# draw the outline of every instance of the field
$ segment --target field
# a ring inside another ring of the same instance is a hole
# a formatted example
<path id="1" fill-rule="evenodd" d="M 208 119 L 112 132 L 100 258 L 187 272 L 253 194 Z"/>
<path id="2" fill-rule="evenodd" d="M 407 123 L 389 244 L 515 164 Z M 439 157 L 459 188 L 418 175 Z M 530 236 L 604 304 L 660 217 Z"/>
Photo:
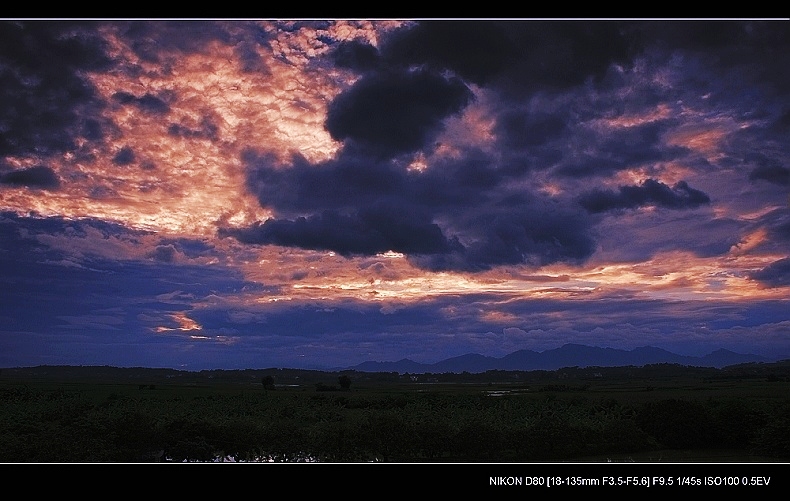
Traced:
<path id="1" fill-rule="evenodd" d="M 158 369 L 95 367 L 4 368 L 0 373 L 0 462 L 9 463 L 211 462 L 215 461 L 358 463 L 367 462 L 429 463 L 630 462 L 786 462 L 790 457 L 790 362 L 771 364 L 752 364 L 721 369 L 684 367 L 673 365 L 608 368 L 569 368 L 556 371 L 509 372 L 493 371 L 481 374 L 409 374 L 305 371 L 282 369 L 189 372 Z"/>

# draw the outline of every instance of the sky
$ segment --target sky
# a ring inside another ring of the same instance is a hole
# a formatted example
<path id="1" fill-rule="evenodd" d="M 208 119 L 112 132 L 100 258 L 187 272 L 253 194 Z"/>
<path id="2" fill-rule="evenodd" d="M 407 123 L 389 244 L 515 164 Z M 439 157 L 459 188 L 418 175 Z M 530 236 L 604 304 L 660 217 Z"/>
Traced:
<path id="1" fill-rule="evenodd" d="M 0 366 L 103 365 L 191 370 L 286 367 L 320 369 L 405 359 L 429 364 L 471 352 L 498 358 L 521 349 L 544 351 L 570 343 L 629 350 L 647 345 L 697 357 L 721 348 L 778 359 L 790 357 L 790 28 L 787 19 L 689 20 L 306 19 L 0 19 Z"/>

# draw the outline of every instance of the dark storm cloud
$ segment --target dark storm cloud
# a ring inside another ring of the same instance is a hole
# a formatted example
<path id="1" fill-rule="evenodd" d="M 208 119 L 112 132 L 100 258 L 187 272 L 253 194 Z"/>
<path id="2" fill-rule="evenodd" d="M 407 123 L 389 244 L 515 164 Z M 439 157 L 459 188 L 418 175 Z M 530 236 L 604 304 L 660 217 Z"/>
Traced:
<path id="1" fill-rule="evenodd" d="M 263 206 L 272 207 L 282 214 L 297 215 L 326 210 L 353 211 L 361 207 L 383 204 L 395 207 L 402 204 L 407 213 L 418 209 L 434 211 L 468 209 L 488 200 L 488 190 L 495 190 L 508 173 L 498 171 L 491 158 L 481 152 L 471 151 L 461 158 L 441 160 L 425 171 L 409 170 L 398 161 L 373 158 L 349 148 L 333 159 L 313 164 L 296 155 L 289 164 L 282 164 L 269 155 L 248 151 L 242 156 L 248 167 L 247 185 Z"/>
<path id="2" fill-rule="evenodd" d="M 149 93 L 147 93 L 139 97 L 127 92 L 117 92 L 111 97 L 117 102 L 124 105 L 128 104 L 132 104 L 139 108 L 140 110 L 156 114 L 167 114 L 170 110 L 170 106 L 162 99 Z"/>
<path id="3" fill-rule="evenodd" d="M 131 147 L 126 146 L 120 149 L 113 158 L 113 163 L 116 165 L 129 165 L 135 161 L 135 156 L 133 151 Z"/>
<path id="4" fill-rule="evenodd" d="M 357 254 L 369 255 L 389 251 L 394 251 L 409 254 L 427 254 L 446 253 L 461 246 L 456 242 L 449 242 L 438 225 L 431 223 L 424 215 L 404 214 L 404 207 L 390 207 L 374 206 L 364 208 L 357 213 L 345 215 L 332 210 L 294 220 L 271 219 L 244 230 L 220 230 L 220 236 L 235 236 L 240 242 L 292 246 L 316 250 L 333 250 L 345 256 Z"/>
<path id="5" fill-rule="evenodd" d="M 349 141 L 384 157 L 412 152 L 422 148 L 442 130 L 444 119 L 462 110 L 472 99 L 472 93 L 461 80 L 442 76 L 428 71 L 419 70 L 407 72 L 377 73 L 364 76 L 350 88 L 336 97 L 330 104 L 327 111 L 326 129 L 334 139 Z"/>
<path id="6" fill-rule="evenodd" d="M 671 209 L 687 209 L 694 208 L 710 203 L 710 198 L 703 192 L 692 188 L 684 181 L 680 181 L 672 187 L 653 179 L 648 179 L 638 186 L 620 186 L 617 192 L 610 190 L 594 190 L 581 195 L 578 202 L 590 213 L 597 213 L 621 209 L 631 209 L 646 206 L 653 206 Z"/>
<path id="7" fill-rule="evenodd" d="M 420 64 L 440 70 L 451 70 L 463 78 L 479 85 L 495 85 L 517 94 L 539 90 L 553 90 L 566 89 L 583 83 L 588 77 L 601 77 L 612 63 L 626 60 L 636 47 L 636 38 L 630 34 L 631 23 L 616 22 L 518 21 L 448 21 L 422 21 L 410 28 L 395 32 L 384 40 L 381 53 L 388 62 L 405 65 Z"/>
<path id="8" fill-rule="evenodd" d="M 776 261 L 764 268 L 751 274 L 751 278 L 759 281 L 771 287 L 780 287 L 790 285 L 790 256 Z"/>
<path id="9" fill-rule="evenodd" d="M 216 247 L 203 240 L 197 240 L 185 238 L 161 238 L 161 245 L 174 247 L 179 252 L 183 254 L 189 258 L 193 258 L 211 256 L 215 255 L 214 251 Z"/>
<path id="10" fill-rule="evenodd" d="M 686 148 L 666 146 L 661 136 L 667 131 L 668 125 L 663 120 L 643 125 L 624 128 L 602 134 L 584 130 L 574 131 L 574 134 L 566 139 L 574 152 L 567 154 L 555 171 L 560 175 L 579 178 L 594 176 L 609 176 L 623 170 L 646 164 L 668 161 L 679 157 L 686 152 Z"/>
<path id="11" fill-rule="evenodd" d="M 62 217 L 23 217 L 11 212 L 0 212 L 0 236 L 4 237 L 4 252 L 21 260 L 44 261 L 57 262 L 67 258 L 76 263 L 80 261 L 103 260 L 102 256 L 92 250 L 101 249 L 101 245 L 113 239 L 132 248 L 143 245 L 142 238 L 153 237 L 153 232 L 127 228 L 123 225 L 94 218 L 85 218 L 73 219 Z M 149 257 L 158 258 L 173 256 L 178 253 L 190 258 L 207 257 L 216 257 L 214 246 L 204 241 L 184 238 L 161 238 Z M 115 255 L 119 262 L 133 260 L 136 258 L 123 255 Z M 98 240 L 98 245 L 77 245 L 77 243 L 91 244 L 91 238 Z M 59 241 L 62 245 L 54 245 L 52 241 Z M 163 262 L 171 259 L 158 259 Z M 70 240 L 76 244 L 69 245 Z M 131 256 L 137 255 L 132 251 Z"/>
<path id="12" fill-rule="evenodd" d="M 501 69 L 489 87 L 511 96 L 536 96 L 538 91 L 564 91 L 569 102 L 565 109 L 548 112 L 531 109 L 523 112 L 511 99 L 504 104 L 496 126 L 498 144 L 505 146 L 512 170 L 519 171 L 556 166 L 556 173 L 572 177 L 607 176 L 634 166 L 682 159 L 690 153 L 680 146 L 667 146 L 662 136 L 680 123 L 677 115 L 639 125 L 604 132 L 580 127 L 579 121 L 601 119 L 600 110 L 606 109 L 609 116 L 636 115 L 663 103 L 697 103 L 707 109 L 719 109 L 745 120 L 763 119 L 768 128 L 763 132 L 784 135 L 779 127 L 771 130 L 769 125 L 787 123 L 786 98 L 790 84 L 790 45 L 785 22 L 552 22 L 502 22 L 502 36 L 512 40 L 532 41 L 518 44 L 517 56 Z M 666 86 L 656 79 L 634 81 L 633 77 L 641 73 L 632 64 L 636 62 L 665 65 L 678 85 Z M 735 159 L 754 148 L 753 140 L 759 126 L 741 133 L 748 139 L 732 145 L 731 153 Z M 442 32 L 427 21 L 414 31 Z M 395 36 L 409 38 L 406 30 Z M 597 75 L 592 86 L 586 79 Z M 528 68 L 545 69 L 530 74 Z M 774 140 L 782 142 L 782 136 L 774 136 Z"/>
<path id="13" fill-rule="evenodd" d="M 529 112 L 522 110 L 506 110 L 498 116 L 494 131 L 500 143 L 511 150 L 530 149 L 547 143 L 561 136 L 568 128 L 567 119 L 558 113 L 540 112 Z"/>
<path id="14" fill-rule="evenodd" d="M 84 72 L 99 71 L 109 67 L 110 61 L 105 53 L 106 43 L 92 31 L 94 24 L 88 23 L 17 21 L 2 21 L 0 25 L 0 131 L 0 155 L 13 155 L 33 153 L 46 155 L 75 148 L 75 134 L 92 138 L 101 132 L 88 122 L 83 122 L 82 111 L 96 108 L 100 105 L 95 99 L 95 90 L 83 76 Z"/>
<path id="15" fill-rule="evenodd" d="M 103 136 L 103 128 L 101 123 L 97 120 L 89 118 L 86 118 L 83 122 L 81 127 L 80 134 L 87 139 L 91 141 L 96 141 L 100 140 Z"/>
<path id="16" fill-rule="evenodd" d="M 639 24 L 640 37 L 651 44 L 671 51 L 679 49 L 711 59 L 711 63 L 723 68 L 737 69 L 743 77 L 771 87 L 776 92 L 786 95 L 788 91 L 787 83 L 790 79 L 790 71 L 785 64 L 776 64 L 780 61 L 787 62 L 790 39 L 787 35 L 787 19 L 757 20 L 742 21 L 736 20 L 672 22 L 644 22 Z"/>
<path id="17" fill-rule="evenodd" d="M 232 46 L 240 68 L 243 72 L 269 74 L 270 70 L 260 52 L 262 47 L 269 49 L 270 42 L 276 36 L 257 23 L 250 22 L 195 20 L 171 20 L 169 21 L 135 21 L 114 23 L 119 29 L 120 34 L 130 41 L 130 47 L 141 60 L 158 65 L 163 73 L 169 73 L 176 63 L 175 59 L 185 54 L 202 53 L 208 55 L 213 41 Z M 131 66 L 126 69 L 131 72 L 143 71 Z"/>
<path id="18" fill-rule="evenodd" d="M 500 157 L 496 170 L 499 174 L 516 179 L 522 178 L 533 172 L 548 170 L 562 162 L 567 152 L 563 149 L 563 145 L 567 144 L 568 136 L 561 134 L 555 134 L 549 130 L 535 131 L 533 135 L 523 143 L 518 142 L 520 133 L 529 133 L 533 131 L 523 130 L 519 132 L 512 131 L 499 135 L 498 140 L 504 141 L 499 151 Z M 544 124 L 550 129 L 559 125 L 560 120 L 552 120 Z M 605 162 L 601 162 L 603 169 L 609 165 Z M 553 132 L 560 132 L 557 128 Z"/>
<path id="19" fill-rule="evenodd" d="M 477 272 L 488 270 L 496 266 L 525 264 L 536 267 L 561 262 L 581 264 L 594 252 L 596 244 L 591 234 L 589 221 L 580 214 L 552 201 L 543 200 L 481 208 L 478 212 L 473 208 L 466 217 L 467 226 L 458 234 L 466 246 L 457 252 L 428 256 L 413 256 L 413 262 L 421 267 L 435 271 L 454 270 Z"/>
<path id="20" fill-rule="evenodd" d="M 508 196 L 501 185 L 509 180 L 511 173 L 501 167 L 491 155 L 470 148 L 457 158 L 438 159 L 427 169 L 421 172 L 412 172 L 407 176 L 408 186 L 407 196 L 413 196 L 418 203 L 435 211 L 455 212 L 459 214 L 468 213 L 488 203 L 495 203 L 501 197 Z"/>
<path id="21" fill-rule="evenodd" d="M 393 199 L 400 200 L 409 196 L 409 175 L 402 169 L 390 162 L 380 161 L 364 156 L 345 155 L 335 159 L 313 165 L 300 156 L 293 157 L 291 164 L 282 165 L 269 155 L 248 151 L 243 154 L 243 159 L 248 166 L 247 184 L 252 192 L 256 194 L 262 206 L 276 208 L 279 213 L 300 215 L 325 210 L 353 210 L 359 207 L 372 205 L 380 201 Z"/>
<path id="22" fill-rule="evenodd" d="M 222 24 L 200 20 L 166 20 L 164 21 L 131 21 L 124 26 L 122 33 L 131 39 L 134 52 L 143 60 L 154 63 L 167 63 L 167 57 L 172 53 L 188 53 L 201 51 L 208 42 L 215 41 L 228 42 L 229 36 Z"/>
<path id="23" fill-rule="evenodd" d="M 136 242 L 138 238 L 150 234 L 149 232 L 128 229 L 121 225 L 94 218 L 71 219 L 63 217 L 23 217 L 11 212 L 0 212 L 0 225 L 8 238 L 4 241 L 5 245 L 3 249 L 17 258 L 23 260 L 40 260 L 57 261 L 62 259 L 70 252 L 70 256 L 79 258 L 86 257 L 83 250 L 75 249 L 67 251 L 42 243 L 38 236 L 48 237 L 85 239 L 91 234 L 95 234 L 105 240 L 113 236 L 124 236 L 131 242 Z"/>
<path id="24" fill-rule="evenodd" d="M 246 286 L 259 287 L 241 280 L 240 273 L 223 268 L 173 264 L 174 253 L 189 246 L 202 248 L 202 244 L 185 242 L 176 250 L 177 244 L 164 242 L 153 252 L 151 260 L 140 260 L 102 257 L 80 249 L 80 245 L 49 245 L 53 237 L 62 241 L 73 238 L 75 242 L 91 240 L 98 231 L 98 244 L 115 235 L 132 245 L 146 233 L 127 229 L 122 226 L 97 220 L 71 220 L 57 217 L 43 218 L 21 217 L 11 213 L 0 213 L 0 287 L 13 287 L 15 292 L 0 303 L 0 316 L 4 320 L 1 331 L 30 330 L 51 333 L 56 332 L 63 323 L 59 317 L 90 317 L 103 310 L 116 309 L 115 315 L 121 320 L 116 327 L 138 334 L 153 326 L 140 323 L 137 317 L 140 313 L 158 314 L 184 310 L 189 301 L 175 301 L 157 298 L 180 290 L 183 297 L 193 300 L 211 295 L 232 292 Z"/>
<path id="25" fill-rule="evenodd" d="M 535 110 L 511 105 L 498 114 L 493 129 L 499 150 L 503 158 L 503 168 L 517 175 L 524 174 L 531 170 L 541 170 L 552 169 L 556 175 L 573 178 L 606 177 L 639 165 L 649 165 L 676 159 L 688 153 L 687 149 L 677 146 L 667 146 L 663 136 L 676 122 L 672 120 L 657 120 L 643 124 L 626 127 L 606 127 L 589 125 L 601 120 L 600 113 L 589 109 L 589 106 L 574 102 L 558 108 L 543 110 Z M 655 98 L 651 96 L 647 100 L 652 102 L 644 105 L 648 110 Z M 568 93 L 576 99 L 582 99 L 572 93 Z M 616 107 L 620 103 L 611 103 Z"/>
<path id="26" fill-rule="evenodd" d="M 629 23 L 617 22 L 580 23 L 581 22 L 537 22 L 524 29 L 515 24 L 504 28 L 513 32 L 512 36 L 520 51 L 518 60 L 508 71 L 508 77 L 516 84 L 511 90 L 521 91 L 528 90 L 556 90 L 567 89 L 582 84 L 590 78 L 597 80 L 603 76 L 612 64 L 623 64 L 630 63 L 629 59 L 639 47 L 631 32 L 633 26 Z"/>
<path id="27" fill-rule="evenodd" d="M 780 131 L 785 133 L 790 131 L 790 110 L 787 110 L 778 118 L 774 124 L 774 127 Z"/>
<path id="28" fill-rule="evenodd" d="M 198 128 L 192 128 L 179 124 L 171 124 L 168 128 L 168 134 L 176 137 L 205 139 L 216 140 L 218 139 L 219 128 L 215 121 L 210 116 L 204 116 L 201 120 Z"/>
<path id="29" fill-rule="evenodd" d="M 492 76 L 499 74 L 512 64 L 519 53 L 519 49 L 512 39 L 507 37 L 502 24 L 494 22 L 434 21 L 418 23 L 414 26 L 401 31 L 397 31 L 385 39 L 382 51 L 388 62 L 407 66 L 413 64 L 424 64 L 439 70 L 451 69 L 464 78 L 478 84 L 484 83 Z"/>
<path id="30" fill-rule="evenodd" d="M 790 216 L 785 221 L 778 224 L 773 228 L 771 232 L 774 237 L 779 240 L 785 241 L 790 243 Z"/>
<path id="31" fill-rule="evenodd" d="M 5 184 L 19 186 L 24 186 L 49 190 L 54 190 L 60 188 L 60 181 L 58 177 L 51 168 L 43 166 L 34 167 L 12 171 L 5 174 L 0 174 L 0 183 Z"/>
<path id="32" fill-rule="evenodd" d="M 172 245 L 160 245 L 155 248 L 149 255 L 156 261 L 168 263 L 175 261 L 176 252 L 176 248 Z"/>
<path id="33" fill-rule="evenodd" d="M 483 243 L 474 249 L 478 256 L 475 261 L 487 264 L 513 264 L 526 263 L 539 266 L 560 262 L 571 262 L 579 264 L 591 255 L 595 249 L 595 243 L 589 232 L 589 222 L 579 214 L 550 200 L 546 206 L 529 204 L 497 214 L 493 220 L 480 219 L 481 227 L 485 228 L 485 238 Z"/>
<path id="34" fill-rule="evenodd" d="M 650 48 L 650 54 L 668 54 L 680 58 L 669 63 L 683 73 L 683 83 L 676 88 L 686 90 L 684 102 L 693 97 L 693 93 L 703 97 L 707 109 L 725 110 L 745 121 L 758 120 L 753 130 L 740 130 L 734 136 L 746 136 L 747 140 L 733 142 L 728 149 L 734 158 L 739 159 L 753 151 L 762 156 L 766 141 L 786 142 L 787 128 L 787 103 L 790 96 L 790 37 L 788 37 L 787 20 L 741 21 L 644 22 L 638 24 L 640 36 Z"/>
<path id="35" fill-rule="evenodd" d="M 790 207 L 784 207 L 770 211 L 759 218 L 755 223 L 754 228 L 765 230 L 765 239 L 761 241 L 755 250 L 760 252 L 774 255 L 779 254 L 790 253 Z"/>
<path id="36" fill-rule="evenodd" d="M 790 169 L 774 164 L 758 165 L 750 172 L 749 177 L 750 180 L 762 180 L 782 186 L 786 186 L 790 185 Z"/>
<path id="37" fill-rule="evenodd" d="M 619 217 L 617 213 L 600 220 L 593 229 L 607 260 L 615 262 L 638 263 L 645 262 L 662 253 L 677 251 L 689 252 L 699 257 L 711 257 L 727 255 L 749 231 L 750 224 L 741 220 L 728 218 L 713 218 L 708 211 L 670 211 L 641 211 L 634 211 L 629 213 L 627 218 Z"/>
<path id="38" fill-rule="evenodd" d="M 590 232 L 591 223 L 584 213 L 549 197 L 522 188 L 514 190 L 503 185 L 509 174 L 498 171 L 490 158 L 472 151 L 465 158 L 440 160 L 424 171 L 408 170 L 394 160 L 384 161 L 346 152 L 332 160 L 312 165 L 301 157 L 294 157 L 292 165 L 280 165 L 270 156 L 248 152 L 244 158 L 248 165 L 248 185 L 264 206 L 293 217 L 277 217 L 244 229 L 222 229 L 220 235 L 234 237 L 246 243 L 270 244 L 336 251 L 344 255 L 368 255 L 391 250 L 408 254 L 416 265 L 429 269 L 481 271 L 498 265 L 519 264 L 543 265 L 561 261 L 582 262 L 594 252 L 595 244 Z"/>
<path id="39" fill-rule="evenodd" d="M 252 73 L 256 73 L 269 74 L 270 72 L 268 67 L 263 60 L 257 50 L 257 44 L 244 41 L 236 44 L 234 51 L 241 64 L 242 71 Z"/>
<path id="40" fill-rule="evenodd" d="M 369 44 L 359 40 L 341 42 L 332 53 L 332 57 L 336 66 L 353 70 L 359 72 L 365 72 L 376 68 L 379 63 L 379 54 L 378 49 Z"/>
<path id="41" fill-rule="evenodd" d="M 268 45 L 272 35 L 266 31 L 263 27 L 256 25 L 246 26 L 247 36 L 239 40 L 235 40 L 234 51 L 240 62 L 242 71 L 247 72 L 259 72 L 263 74 L 269 74 L 270 72 L 268 67 L 258 51 L 258 47 Z"/>
<path id="42" fill-rule="evenodd" d="M 275 218 L 249 228 L 224 233 L 248 241 L 336 251 L 344 255 L 369 254 L 395 243 L 382 228 L 374 228 L 365 217 L 378 204 L 413 218 L 414 228 L 435 227 L 442 237 L 424 253 L 409 252 L 405 242 L 397 246 L 418 266 L 433 270 L 486 270 L 498 265 L 584 262 L 603 240 L 615 238 L 593 226 L 603 224 L 589 215 L 648 206 L 679 210 L 709 206 L 712 197 L 682 181 L 671 187 L 655 179 L 613 190 L 596 187 L 595 182 L 634 168 L 659 170 L 672 161 L 693 169 L 718 167 L 679 141 L 669 145 L 683 118 L 672 109 L 680 101 L 705 109 L 715 102 L 724 115 L 754 120 L 767 110 L 755 110 L 742 93 L 762 99 L 782 81 L 782 71 L 773 72 L 769 85 L 756 87 L 754 75 L 738 73 L 753 64 L 766 39 L 786 44 L 776 25 L 748 24 L 718 26 L 709 34 L 694 33 L 704 25 L 675 23 L 531 21 L 503 22 L 426 21 L 414 23 L 383 36 L 377 49 L 360 41 L 341 43 L 329 56 L 336 65 L 359 72 L 361 77 L 329 104 L 325 128 L 344 145 L 334 159 L 312 164 L 300 156 L 283 165 L 263 155 L 247 154 L 248 186 L 263 206 L 275 211 Z M 447 119 L 473 104 L 466 82 L 483 86 L 493 121 L 494 154 L 462 145 L 453 157 L 430 156 Z M 745 230 L 736 223 L 700 215 L 692 224 L 710 233 L 696 239 L 652 239 L 633 255 L 652 255 L 661 250 L 683 249 L 705 256 L 719 255 L 738 242 L 741 233 L 725 235 L 724 231 Z M 732 134 L 722 149 L 742 148 L 762 124 Z M 409 154 L 425 153 L 429 165 L 408 170 Z M 557 195 L 548 196 L 539 191 L 538 183 L 563 183 Z M 757 167 L 752 179 L 782 175 Z M 330 222 L 343 231 L 342 238 L 329 235 Z M 667 77 L 653 73 L 655 65 L 664 65 Z M 684 225 L 677 216 L 661 228 Z M 578 194 L 576 180 L 584 181 L 586 192 Z M 622 232 L 642 231 L 620 222 Z M 709 57 L 713 48 L 722 48 L 722 57 Z M 765 165 L 778 165 L 766 157 Z"/>
<path id="43" fill-rule="evenodd" d="M 150 112 L 163 114 L 169 112 L 169 105 L 163 100 L 156 96 L 149 94 L 145 94 L 134 101 L 141 110 Z"/>

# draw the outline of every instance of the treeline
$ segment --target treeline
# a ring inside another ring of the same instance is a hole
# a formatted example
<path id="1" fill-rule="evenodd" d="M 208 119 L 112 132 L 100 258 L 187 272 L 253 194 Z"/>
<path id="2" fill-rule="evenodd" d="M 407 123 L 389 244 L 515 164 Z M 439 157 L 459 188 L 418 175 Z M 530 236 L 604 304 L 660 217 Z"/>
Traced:
<path id="1" fill-rule="evenodd" d="M 262 378 L 271 377 L 277 383 L 305 383 L 310 384 L 327 380 L 336 381 L 339 376 L 346 375 L 357 381 L 381 382 L 388 383 L 403 381 L 460 383 L 473 383 L 551 380 L 563 377 L 581 379 L 603 378 L 610 379 L 637 378 L 673 378 L 684 377 L 722 379 L 743 379 L 766 378 L 785 381 L 790 380 L 790 360 L 771 363 L 747 363 L 720 368 L 688 366 L 666 363 L 640 366 L 600 367 L 568 367 L 556 370 L 533 370 L 529 371 L 491 370 L 479 373 L 425 373 L 365 372 L 350 370 L 324 371 L 317 370 L 282 368 L 190 371 L 158 368 L 97 366 L 45 366 L 6 368 L 0 369 L 0 377 L 6 380 L 28 380 L 33 379 L 67 381 L 99 382 L 106 381 L 152 383 L 201 384 L 224 383 L 258 383 Z"/>
<path id="2" fill-rule="evenodd" d="M 589 456 L 625 454 L 667 449 L 734 449 L 750 455 L 790 459 L 790 405 L 784 383 L 778 383 L 779 398 L 746 398 L 724 395 L 706 398 L 666 397 L 646 398 L 643 390 L 638 400 L 625 393 L 616 398 L 589 393 L 584 385 L 558 383 L 537 387 L 532 392 L 438 391 L 354 390 L 354 383 L 349 391 L 288 390 L 265 388 L 259 383 L 257 390 L 195 389 L 146 385 L 120 387 L 108 394 L 106 388 L 80 384 L 58 387 L 11 384 L 0 386 L 0 462 L 98 462 L 211 461 L 225 457 L 239 461 L 404 462 L 521 462 L 566 460 Z"/>

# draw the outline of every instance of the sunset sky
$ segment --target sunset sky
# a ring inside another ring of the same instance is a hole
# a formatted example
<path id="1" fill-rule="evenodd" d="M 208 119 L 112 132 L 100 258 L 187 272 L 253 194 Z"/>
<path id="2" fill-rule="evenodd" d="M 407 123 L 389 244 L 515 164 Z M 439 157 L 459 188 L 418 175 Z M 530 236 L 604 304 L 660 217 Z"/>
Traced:
<path id="1" fill-rule="evenodd" d="M 790 20 L 741 20 L 112 20 L 0 20 L 0 367 L 65 364 L 164 367 L 191 370 L 283 367 L 333 368 L 406 358 L 426 364 L 469 353 L 500 357 L 520 349 L 543 351 L 571 343 L 626 349 L 650 345 L 695 357 L 719 349 L 790 359 Z"/>

